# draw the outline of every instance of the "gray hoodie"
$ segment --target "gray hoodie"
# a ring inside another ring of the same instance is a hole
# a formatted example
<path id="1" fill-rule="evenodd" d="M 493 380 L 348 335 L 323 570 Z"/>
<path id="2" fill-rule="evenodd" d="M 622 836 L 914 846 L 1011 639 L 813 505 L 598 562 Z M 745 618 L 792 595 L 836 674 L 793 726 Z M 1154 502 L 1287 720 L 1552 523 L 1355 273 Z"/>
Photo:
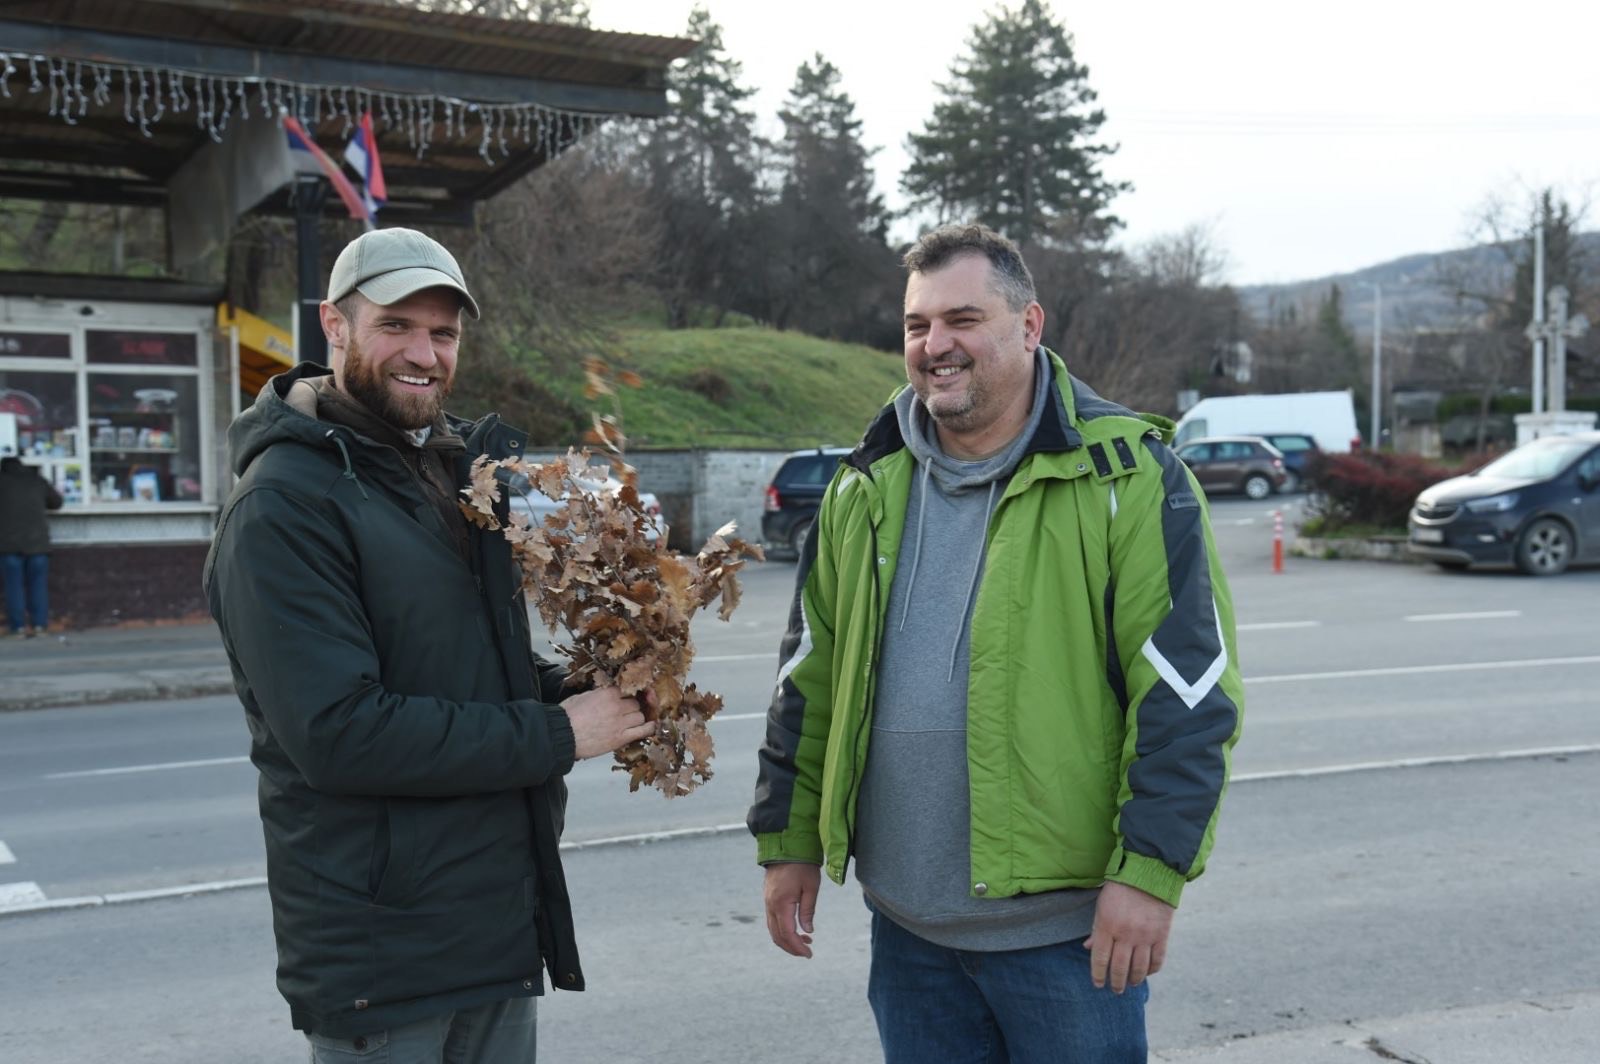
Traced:
<path id="1" fill-rule="evenodd" d="M 983 569 L 989 520 L 1040 421 L 1052 381 L 1047 357 L 1036 352 L 1035 392 L 1028 424 L 1004 450 L 986 459 L 967 463 L 942 452 L 926 408 L 909 387 L 895 403 L 904 441 L 920 465 L 907 502 L 906 521 L 879 658 L 870 744 L 858 801 L 855 874 L 873 908 L 919 936 L 945 947 L 986 951 L 1035 947 L 1080 938 L 1090 933 L 1097 890 L 1067 890 L 1008 898 L 979 898 L 970 894 L 970 817 L 966 740 L 969 628 Z"/>

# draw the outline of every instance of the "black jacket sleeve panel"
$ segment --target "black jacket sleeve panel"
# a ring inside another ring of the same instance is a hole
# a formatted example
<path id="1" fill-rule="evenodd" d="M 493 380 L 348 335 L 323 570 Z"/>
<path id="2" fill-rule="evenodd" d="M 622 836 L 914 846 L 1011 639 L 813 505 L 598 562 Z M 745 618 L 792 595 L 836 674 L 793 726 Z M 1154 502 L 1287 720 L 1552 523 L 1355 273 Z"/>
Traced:
<path id="1" fill-rule="evenodd" d="M 361 565 L 384 566 L 384 558 L 355 558 L 351 535 L 313 502 L 274 489 L 256 488 L 232 503 L 219 529 L 206 591 L 220 625 L 243 702 L 257 713 L 278 746 L 310 785 L 325 792 L 396 796 L 440 796 L 481 793 L 540 784 L 571 769 L 573 737 L 560 711 L 531 700 L 496 702 L 447 699 L 427 692 L 471 687 L 472 660 L 496 653 L 488 635 L 468 618 L 439 618 L 431 628 L 374 630 L 372 605 L 363 601 Z M 454 675 L 438 675 L 438 683 L 415 682 L 410 690 L 391 689 L 383 683 L 383 661 L 400 662 L 414 677 L 426 669 L 412 662 L 459 662 Z M 395 571 L 394 596 L 426 594 L 425 574 Z"/>

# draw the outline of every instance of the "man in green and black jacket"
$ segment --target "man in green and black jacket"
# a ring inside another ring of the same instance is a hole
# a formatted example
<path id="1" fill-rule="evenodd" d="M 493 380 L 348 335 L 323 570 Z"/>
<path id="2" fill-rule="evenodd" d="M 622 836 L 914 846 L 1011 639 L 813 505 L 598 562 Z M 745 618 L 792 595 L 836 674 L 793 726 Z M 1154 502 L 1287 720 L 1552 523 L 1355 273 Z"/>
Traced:
<path id="1" fill-rule="evenodd" d="M 278 952 L 278 984 L 317 1061 L 357 1059 L 371 1052 L 397 1064 L 532 1062 L 535 1048 L 534 996 L 543 992 L 541 963 L 558 989 L 583 989 L 558 847 L 567 796 L 563 778 L 576 760 L 609 752 L 649 732 L 638 705 L 609 688 L 575 694 L 563 688 L 564 673 L 533 655 L 521 583 L 505 538 L 467 523 L 456 498 L 477 455 L 517 456 L 526 438 L 491 415 L 474 424 L 445 414 L 465 313 L 479 317 L 453 256 L 421 232 L 392 228 L 367 233 L 343 249 L 320 312 L 332 370 L 305 363 L 273 379 L 228 432 L 233 468 L 240 478 L 220 518 L 203 578 L 251 731 Z"/>
<path id="2" fill-rule="evenodd" d="M 905 349 L 908 381 L 833 477 L 803 553 L 749 823 L 764 867 L 768 932 L 782 950 L 808 957 L 821 869 L 841 883 L 851 857 L 873 916 L 869 995 L 887 1062 L 990 1059 L 1120 1062 L 1145 1060 L 1145 978 L 1159 969 L 1183 886 L 1203 871 L 1241 722 L 1242 686 L 1235 659 L 1232 608 L 1198 486 L 1169 448 L 1171 422 L 1135 415 L 1096 396 L 1040 343 L 1044 317 L 1025 263 L 1010 241 L 980 226 L 950 226 L 925 235 L 906 256 Z"/>

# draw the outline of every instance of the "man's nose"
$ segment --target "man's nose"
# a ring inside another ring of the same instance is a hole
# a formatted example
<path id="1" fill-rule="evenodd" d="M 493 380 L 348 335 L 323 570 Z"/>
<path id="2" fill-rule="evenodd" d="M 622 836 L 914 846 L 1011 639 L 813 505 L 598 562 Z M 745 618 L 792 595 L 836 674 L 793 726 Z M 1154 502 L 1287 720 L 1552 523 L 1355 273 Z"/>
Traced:
<path id="1" fill-rule="evenodd" d="M 936 320 L 930 323 L 925 340 L 925 349 L 929 355 L 937 356 L 949 353 L 953 348 L 954 331 L 944 326 L 942 322 Z"/>
<path id="2" fill-rule="evenodd" d="M 409 332 L 404 353 L 408 361 L 422 368 L 430 368 L 437 363 L 438 359 L 433 346 L 433 337 L 429 330 L 420 329 Z"/>

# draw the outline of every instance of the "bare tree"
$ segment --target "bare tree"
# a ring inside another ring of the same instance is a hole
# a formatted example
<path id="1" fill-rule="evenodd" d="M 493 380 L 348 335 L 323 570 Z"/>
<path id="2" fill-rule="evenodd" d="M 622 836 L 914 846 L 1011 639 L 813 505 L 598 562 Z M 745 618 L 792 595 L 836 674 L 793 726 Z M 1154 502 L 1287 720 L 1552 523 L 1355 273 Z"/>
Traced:
<path id="1" fill-rule="evenodd" d="M 1520 380 L 1527 371 L 1532 346 L 1524 332 L 1534 316 L 1533 231 L 1540 226 L 1544 229 L 1546 291 L 1563 284 L 1579 306 L 1593 296 L 1592 268 L 1579 232 L 1589 204 L 1584 199 L 1575 204 L 1555 188 L 1548 187 L 1514 196 L 1500 193 L 1488 196 L 1473 221 L 1469 236 L 1485 253 L 1454 260 L 1440 272 L 1437 281 L 1463 305 L 1478 308 L 1483 335 L 1462 346 L 1461 384 L 1479 397 L 1478 445 L 1481 450 L 1488 432 L 1494 399 Z"/>
<path id="2" fill-rule="evenodd" d="M 471 359 L 464 358 L 451 406 L 468 416 L 494 409 L 530 432 L 530 443 L 560 446 L 577 440 L 587 423 L 587 416 L 549 387 L 551 380 L 580 378 L 583 359 L 594 354 L 616 362 L 617 342 L 611 319 L 618 305 L 626 304 L 630 290 L 647 279 L 657 257 L 660 234 L 641 181 L 615 160 L 615 138 L 631 136 L 629 132 L 600 133 L 480 206 L 474 231 L 458 239 L 448 238 L 487 313 L 479 335 L 469 339 Z"/>

